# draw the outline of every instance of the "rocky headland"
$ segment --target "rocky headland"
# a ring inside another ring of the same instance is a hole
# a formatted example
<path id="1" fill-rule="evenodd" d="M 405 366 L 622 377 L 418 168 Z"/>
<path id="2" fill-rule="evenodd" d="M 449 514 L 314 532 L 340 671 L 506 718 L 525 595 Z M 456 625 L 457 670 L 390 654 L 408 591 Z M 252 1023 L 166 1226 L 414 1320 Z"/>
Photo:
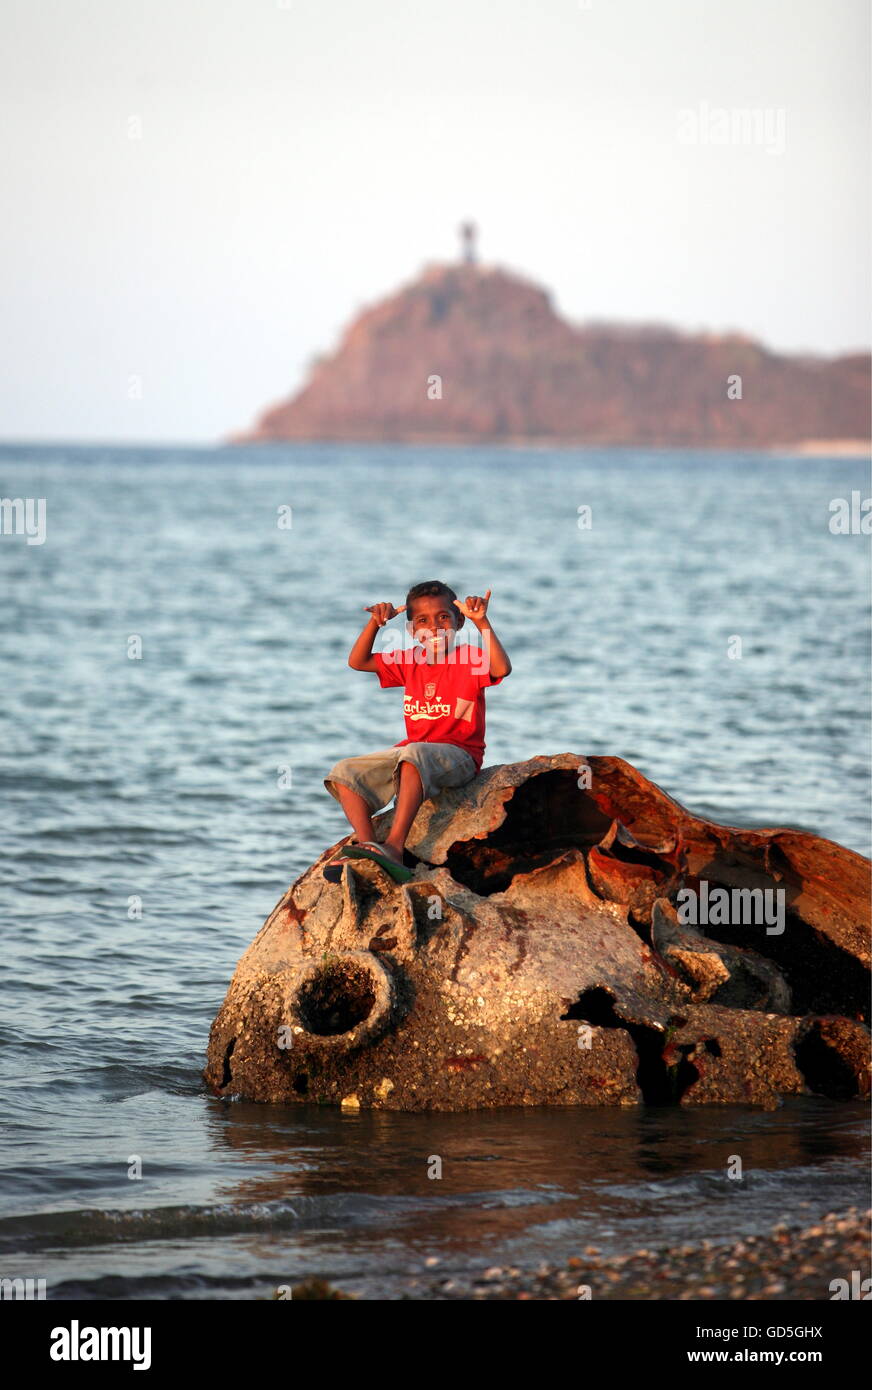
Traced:
<path id="1" fill-rule="evenodd" d="M 835 358 L 779 354 L 743 334 L 686 333 L 662 324 L 571 323 L 560 316 L 544 288 L 506 269 L 471 264 L 431 264 L 411 283 L 360 313 L 345 331 L 336 349 L 316 360 L 308 380 L 293 396 L 264 410 L 253 426 L 229 436 L 225 443 L 240 444 L 290 440 L 510 443 L 793 450 L 808 453 L 869 453 L 871 356 L 864 351 Z"/>

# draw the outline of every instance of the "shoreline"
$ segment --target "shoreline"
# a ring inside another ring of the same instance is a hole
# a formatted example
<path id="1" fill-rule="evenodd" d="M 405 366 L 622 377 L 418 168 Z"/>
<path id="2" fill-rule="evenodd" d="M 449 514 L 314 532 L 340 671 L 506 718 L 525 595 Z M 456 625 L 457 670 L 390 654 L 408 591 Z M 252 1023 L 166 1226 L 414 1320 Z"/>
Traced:
<path id="1" fill-rule="evenodd" d="M 775 1224 L 766 1235 L 751 1236 L 731 1242 L 702 1241 L 674 1246 L 642 1247 L 624 1255 L 603 1256 L 593 1244 L 561 1263 L 543 1264 L 523 1270 L 513 1266 L 494 1267 L 474 1275 L 412 1278 L 399 1296 L 401 1300 L 544 1301 L 579 1301 L 579 1288 L 588 1288 L 591 1300 L 688 1301 L 837 1301 L 831 1280 L 845 1280 L 848 1299 L 872 1292 L 872 1283 L 858 1293 L 855 1285 L 870 1278 L 870 1226 L 872 1209 L 850 1208 L 840 1213 L 829 1213 L 810 1226 Z"/>
<path id="2" fill-rule="evenodd" d="M 504 447 L 522 450 L 575 450 L 606 451 L 612 450 L 705 453 L 749 453 L 802 458 L 869 458 L 872 453 L 872 442 L 861 439 L 807 439 L 791 443 L 692 443 L 670 444 L 647 442 L 606 441 L 565 436 L 474 436 L 452 433 L 411 432 L 398 436 L 374 431 L 366 434 L 360 432 L 289 435 L 285 436 L 245 433 L 222 436 L 211 446 L 218 449 L 293 444 L 324 444 L 482 447 L 487 448 Z"/>

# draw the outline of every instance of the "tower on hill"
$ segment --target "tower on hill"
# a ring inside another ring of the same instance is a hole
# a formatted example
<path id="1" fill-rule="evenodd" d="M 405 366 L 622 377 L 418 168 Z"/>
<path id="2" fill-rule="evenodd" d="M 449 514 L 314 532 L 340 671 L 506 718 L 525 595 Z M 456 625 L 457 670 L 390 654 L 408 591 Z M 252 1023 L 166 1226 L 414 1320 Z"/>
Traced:
<path id="1" fill-rule="evenodd" d="M 465 221 L 460 226 L 462 257 L 463 262 L 468 265 L 473 265 L 477 263 L 477 227 L 475 223 L 470 221 Z"/>

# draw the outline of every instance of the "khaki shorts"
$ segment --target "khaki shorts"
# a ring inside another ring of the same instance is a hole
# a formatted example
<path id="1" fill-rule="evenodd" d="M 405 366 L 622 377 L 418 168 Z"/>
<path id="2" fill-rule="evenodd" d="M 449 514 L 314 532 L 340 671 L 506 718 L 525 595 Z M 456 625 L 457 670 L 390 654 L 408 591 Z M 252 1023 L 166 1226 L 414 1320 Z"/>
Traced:
<path id="1" fill-rule="evenodd" d="M 341 783 L 362 795 L 374 812 L 379 811 L 399 793 L 400 762 L 412 761 L 420 774 L 425 800 L 435 797 L 442 788 L 462 786 L 477 775 L 476 764 L 471 754 L 453 743 L 415 742 L 362 755 L 346 757 L 337 762 L 324 779 L 327 790 L 339 801 L 339 795 L 332 783 Z"/>

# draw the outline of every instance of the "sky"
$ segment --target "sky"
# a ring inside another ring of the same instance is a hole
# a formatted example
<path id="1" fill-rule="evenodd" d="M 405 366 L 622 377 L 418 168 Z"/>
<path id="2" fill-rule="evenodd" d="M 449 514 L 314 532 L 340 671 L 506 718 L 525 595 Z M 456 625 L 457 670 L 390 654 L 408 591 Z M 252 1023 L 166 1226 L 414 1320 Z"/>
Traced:
<path id="1" fill-rule="evenodd" d="M 482 262 L 515 271 L 548 289 L 557 310 L 572 321 L 664 322 L 688 330 L 743 332 L 780 351 L 832 354 L 868 349 L 870 342 L 870 20 L 866 0 L 459 0 L 0 0 L 0 177 L 2 184 L 0 439 L 37 441 L 215 443 L 303 385 L 311 357 L 332 350 L 352 316 L 415 278 L 427 264 L 459 258 L 458 223 L 476 221 Z"/>

